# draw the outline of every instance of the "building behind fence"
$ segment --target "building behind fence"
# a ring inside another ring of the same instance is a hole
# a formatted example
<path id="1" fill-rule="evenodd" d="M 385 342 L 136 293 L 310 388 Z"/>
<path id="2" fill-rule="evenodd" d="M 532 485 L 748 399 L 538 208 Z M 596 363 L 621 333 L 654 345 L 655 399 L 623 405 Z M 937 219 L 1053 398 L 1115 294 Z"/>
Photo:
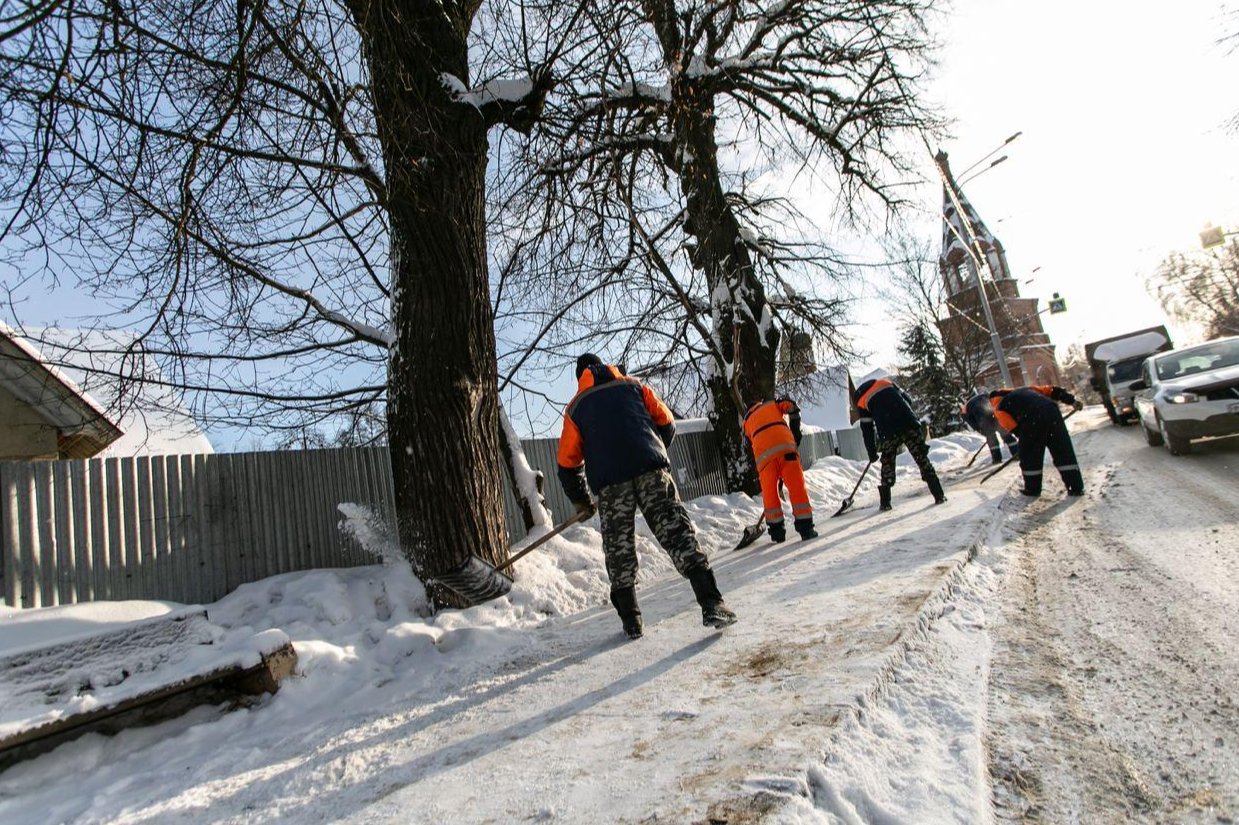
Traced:
<path id="1" fill-rule="evenodd" d="M 376 560 L 342 526 L 341 503 L 363 505 L 385 524 L 394 524 L 394 490 L 386 447 L 202 455 L 198 454 L 32 462 L 0 462 L 0 590 L 7 605 L 28 608 L 95 600 L 162 599 L 192 604 L 214 602 L 240 585 L 277 574 L 307 569 L 371 564 Z M 723 470 L 713 431 L 685 433 L 674 440 L 670 452 L 673 473 L 684 499 L 725 493 Z M 546 476 L 546 501 L 557 523 L 569 517 L 574 509 L 555 479 L 556 440 L 533 439 L 522 442 L 529 462 Z M 800 449 L 806 466 L 829 454 L 861 460 L 865 453 L 858 430 L 807 433 Z M 511 541 L 526 535 L 514 497 L 505 482 L 505 512 Z"/>

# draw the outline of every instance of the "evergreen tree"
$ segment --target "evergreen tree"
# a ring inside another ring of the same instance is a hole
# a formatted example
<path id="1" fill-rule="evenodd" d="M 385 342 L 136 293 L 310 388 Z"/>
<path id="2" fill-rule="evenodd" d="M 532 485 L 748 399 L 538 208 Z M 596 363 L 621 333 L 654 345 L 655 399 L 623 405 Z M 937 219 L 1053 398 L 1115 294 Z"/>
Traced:
<path id="1" fill-rule="evenodd" d="M 923 322 L 905 327 L 898 349 L 901 360 L 899 382 L 916 404 L 918 413 L 929 422 L 932 437 L 939 437 L 959 429 L 962 422 L 960 411 L 962 391 L 954 382 L 944 363 L 942 342 L 937 334 Z"/>

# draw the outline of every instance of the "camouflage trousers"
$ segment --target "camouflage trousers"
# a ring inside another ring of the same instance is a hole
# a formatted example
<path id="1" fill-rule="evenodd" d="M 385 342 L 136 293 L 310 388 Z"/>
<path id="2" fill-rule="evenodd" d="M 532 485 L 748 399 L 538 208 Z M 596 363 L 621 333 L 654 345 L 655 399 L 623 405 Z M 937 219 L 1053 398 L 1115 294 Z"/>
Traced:
<path id="1" fill-rule="evenodd" d="M 907 446 L 909 452 L 920 470 L 922 479 L 927 482 L 937 478 L 936 472 L 928 457 L 929 448 L 926 442 L 924 429 L 918 425 L 907 429 L 881 441 L 877 446 L 881 455 L 880 476 L 880 485 L 889 488 L 894 486 L 896 473 L 896 459 L 900 446 Z"/>
<path id="2" fill-rule="evenodd" d="M 679 572 L 686 577 L 696 569 L 709 569 L 709 562 L 699 548 L 694 527 L 679 497 L 673 478 L 667 469 L 660 469 L 637 477 L 629 481 L 607 486 L 598 492 L 598 500 L 606 567 L 613 591 L 635 585 L 638 567 L 635 539 L 635 514 L 640 510 L 659 543 L 668 554 Z"/>

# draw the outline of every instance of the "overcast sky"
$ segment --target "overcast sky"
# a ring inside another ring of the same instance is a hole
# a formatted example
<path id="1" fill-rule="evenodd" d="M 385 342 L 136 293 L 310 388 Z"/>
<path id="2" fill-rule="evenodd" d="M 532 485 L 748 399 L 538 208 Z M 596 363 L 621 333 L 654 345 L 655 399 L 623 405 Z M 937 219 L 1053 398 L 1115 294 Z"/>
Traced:
<path id="1" fill-rule="evenodd" d="M 1042 317 L 1061 357 L 1071 342 L 1093 340 L 1167 320 L 1145 287 L 1146 278 L 1168 251 L 1194 249 L 1205 221 L 1239 229 L 1239 140 L 1222 126 L 1239 107 L 1239 58 L 1215 43 L 1226 29 L 1221 6 L 1216 0 L 1136 1 L 957 0 L 949 18 L 934 95 L 954 120 L 954 138 L 945 145 L 958 171 L 1020 131 L 1024 134 L 1006 149 L 1009 159 L 965 187 L 967 196 L 1006 247 L 1013 274 L 1032 283 L 1022 285 L 1023 294 L 1045 298 L 1058 291 L 1068 300 L 1069 313 Z M 880 360 L 893 354 L 892 336 L 871 322 L 861 334 Z M 879 311 L 871 304 L 863 314 L 869 320 Z M 936 204 L 940 196 L 926 192 L 926 200 Z M 937 239 L 939 229 L 926 228 Z"/>

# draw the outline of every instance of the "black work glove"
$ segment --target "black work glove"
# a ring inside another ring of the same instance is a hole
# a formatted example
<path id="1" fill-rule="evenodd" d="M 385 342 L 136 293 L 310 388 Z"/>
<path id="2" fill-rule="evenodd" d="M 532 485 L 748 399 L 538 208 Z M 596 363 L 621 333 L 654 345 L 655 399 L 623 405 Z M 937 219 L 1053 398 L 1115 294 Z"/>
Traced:
<path id="1" fill-rule="evenodd" d="M 584 520 L 590 518 L 598 511 L 593 501 L 589 499 L 579 501 L 573 502 L 575 508 L 578 514 L 582 515 Z"/>
<path id="2" fill-rule="evenodd" d="M 1077 400 L 1071 405 L 1075 411 L 1081 411 L 1084 407 L 1083 401 Z"/>

